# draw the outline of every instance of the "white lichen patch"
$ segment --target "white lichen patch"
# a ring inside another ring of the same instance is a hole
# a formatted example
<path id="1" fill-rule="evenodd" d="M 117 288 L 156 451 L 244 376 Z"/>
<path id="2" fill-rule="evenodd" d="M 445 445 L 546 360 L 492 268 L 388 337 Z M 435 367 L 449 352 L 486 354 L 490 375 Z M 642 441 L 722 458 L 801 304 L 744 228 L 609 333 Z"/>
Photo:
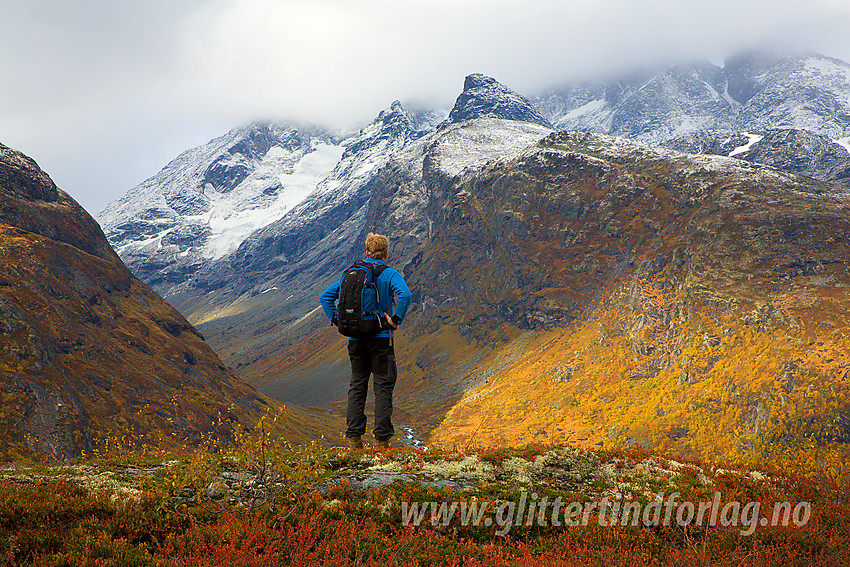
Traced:
<path id="1" fill-rule="evenodd" d="M 114 474 L 110 471 L 105 471 L 100 473 L 79 477 L 79 484 L 90 493 L 95 494 L 113 492 L 122 486 L 113 478 Z"/>
<path id="2" fill-rule="evenodd" d="M 598 476 L 600 477 L 609 484 L 615 484 L 619 476 L 618 469 L 614 464 L 609 462 L 610 463 L 603 463 L 598 469 Z"/>
<path id="3" fill-rule="evenodd" d="M 142 491 L 135 488 L 124 486 L 119 486 L 110 496 L 110 501 L 113 505 L 125 507 L 130 504 L 137 501 L 142 496 Z"/>
<path id="4" fill-rule="evenodd" d="M 423 463 L 421 469 L 423 473 L 437 476 L 450 477 L 460 477 L 472 479 L 494 479 L 494 466 L 490 463 L 482 462 L 477 455 L 469 455 L 460 460 L 442 460 L 432 463 Z"/>
<path id="5" fill-rule="evenodd" d="M 703 484 L 713 484 L 709 477 L 705 475 L 703 469 L 691 464 L 677 462 L 673 460 L 656 457 L 650 457 L 635 465 L 630 471 L 657 480 L 673 480 L 680 475 L 690 472 L 694 474 Z"/>
<path id="6" fill-rule="evenodd" d="M 760 471 L 754 470 L 749 473 L 751 478 L 756 482 L 765 483 L 774 483 L 781 482 L 784 480 L 788 480 L 781 477 L 772 476 L 764 473 Z"/>
<path id="7" fill-rule="evenodd" d="M 531 483 L 532 478 L 531 469 L 533 465 L 532 463 L 524 459 L 516 457 L 512 457 L 512 458 L 504 460 L 501 465 L 502 470 L 509 475 L 511 481 L 520 484 L 527 485 Z"/>
<path id="8" fill-rule="evenodd" d="M 617 491 L 639 493 L 647 497 L 654 497 L 658 486 L 675 486 L 677 481 L 685 480 L 687 475 L 691 475 L 696 478 L 697 482 L 705 486 L 714 484 L 713 480 L 706 475 L 703 469 L 695 465 L 654 456 L 642 460 L 633 466 L 623 466 L 619 476 L 624 480 L 617 482 Z"/>
<path id="9" fill-rule="evenodd" d="M 403 463 L 396 461 L 390 460 L 392 461 L 382 462 L 376 460 L 375 464 L 370 465 L 366 470 L 370 472 L 401 472 L 403 468 Z"/>
<path id="10" fill-rule="evenodd" d="M 740 476 L 742 472 L 732 469 L 715 468 L 713 472 L 715 476 L 733 475 Z"/>
<path id="11" fill-rule="evenodd" d="M 609 471 L 599 471 L 599 459 L 593 454 L 576 448 L 560 447 L 538 456 L 532 461 L 516 457 L 504 460 L 500 468 L 500 475 L 510 482 L 523 485 L 538 484 L 564 488 L 568 487 L 575 488 L 583 487 L 593 491 L 592 485 L 601 476 L 607 476 Z"/>
<path id="12" fill-rule="evenodd" d="M 32 469 L 8 469 L 0 472 L 0 478 L 4 478 L 15 482 L 28 484 L 53 481 L 68 482 L 83 488 L 89 495 L 108 495 L 113 504 L 124 506 L 138 499 L 141 495 L 141 491 L 128 483 L 117 480 L 113 471 L 99 471 L 96 467 L 88 465 L 64 465 L 36 471 Z"/>
<path id="13" fill-rule="evenodd" d="M 390 514 L 394 510 L 398 508 L 398 506 L 394 498 L 388 497 L 384 501 L 377 509 L 383 514 Z"/>

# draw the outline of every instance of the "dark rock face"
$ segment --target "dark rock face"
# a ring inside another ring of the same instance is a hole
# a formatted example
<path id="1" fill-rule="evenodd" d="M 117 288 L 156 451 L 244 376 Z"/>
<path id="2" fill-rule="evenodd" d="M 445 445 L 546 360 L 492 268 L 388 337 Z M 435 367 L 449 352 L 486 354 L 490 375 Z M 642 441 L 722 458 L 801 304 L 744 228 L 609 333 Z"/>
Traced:
<path id="1" fill-rule="evenodd" d="M 473 74 L 466 77 L 463 90 L 449 115 L 449 122 L 455 123 L 476 118 L 490 117 L 532 123 L 552 129 L 552 125 L 535 109 L 528 100 L 490 77 L 480 74 Z"/>
<path id="2" fill-rule="evenodd" d="M 204 185 L 208 184 L 223 194 L 231 191 L 238 185 L 247 178 L 250 172 L 249 166 L 243 163 L 234 163 L 229 159 L 226 161 L 222 160 L 214 162 L 207 170 L 203 178 Z"/>
<path id="3" fill-rule="evenodd" d="M 677 138 L 668 141 L 664 146 L 686 153 L 699 154 L 707 154 L 728 156 L 749 143 L 750 137 L 745 133 L 728 130 L 705 130 L 707 131 L 696 132 Z M 740 152 L 733 157 L 740 157 Z"/>
<path id="4" fill-rule="evenodd" d="M 746 134 L 729 131 L 709 131 L 697 133 L 671 141 L 665 145 L 674 149 L 690 153 L 700 153 L 730 156 L 750 162 L 763 164 L 792 173 L 846 186 L 850 186 L 850 151 L 828 137 L 803 130 L 773 130 Z"/>
<path id="5" fill-rule="evenodd" d="M 48 175 L 39 169 L 34 160 L 8 147 L 0 145 L 0 190 L 4 194 L 0 204 L 0 221 L 60 242 L 67 243 L 95 256 L 111 259 L 118 259 L 105 239 L 99 226 L 73 199 L 58 189 Z"/>
<path id="6" fill-rule="evenodd" d="M 0 184 L 7 192 L 24 199 L 51 202 L 56 201 L 59 197 L 59 191 L 53 182 L 38 166 L 32 159 L 0 143 Z"/>

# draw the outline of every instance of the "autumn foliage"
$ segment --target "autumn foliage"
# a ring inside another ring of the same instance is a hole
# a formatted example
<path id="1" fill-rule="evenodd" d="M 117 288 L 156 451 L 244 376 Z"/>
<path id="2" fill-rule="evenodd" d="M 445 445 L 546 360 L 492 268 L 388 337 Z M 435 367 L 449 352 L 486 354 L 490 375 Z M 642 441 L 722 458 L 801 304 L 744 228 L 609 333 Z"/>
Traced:
<path id="1" fill-rule="evenodd" d="M 50 466 L 24 462 L 0 471 L 0 562 L 4 565 L 123 565 L 191 566 L 318 565 L 635 565 L 791 565 L 836 564 L 850 559 L 845 545 L 850 519 L 848 482 L 818 474 L 807 477 L 768 470 L 724 469 L 696 461 L 677 461 L 640 450 L 592 451 L 537 445 L 486 448 L 480 454 L 402 449 L 352 451 L 311 445 L 292 449 L 263 433 L 263 426 L 240 446 L 147 460 L 124 454 L 73 465 Z M 762 502 L 764 509 L 781 500 L 812 502 L 812 517 L 804 526 L 766 526 L 745 537 L 736 526 L 655 525 L 602 526 L 596 521 L 576 528 L 518 524 L 508 534 L 498 535 L 494 527 L 458 523 L 404 525 L 401 502 L 442 502 L 474 498 L 484 503 L 515 499 L 521 486 L 512 481 L 482 481 L 466 489 L 430 482 L 424 472 L 440 466 L 464 470 L 475 463 L 488 470 L 533 463 L 553 452 L 576 457 L 572 470 L 620 471 L 609 478 L 591 472 L 582 488 L 553 485 L 524 485 L 549 496 L 584 502 L 613 484 L 632 487 L 639 500 L 659 491 L 680 491 L 684 500 L 700 501 L 716 490 L 727 500 Z M 403 480 L 365 490 L 354 488 L 354 479 L 379 469 L 409 475 Z M 251 487 L 251 495 L 219 497 L 211 488 L 223 479 L 240 477 Z M 113 484 L 93 483 L 95 477 L 111 478 Z"/>

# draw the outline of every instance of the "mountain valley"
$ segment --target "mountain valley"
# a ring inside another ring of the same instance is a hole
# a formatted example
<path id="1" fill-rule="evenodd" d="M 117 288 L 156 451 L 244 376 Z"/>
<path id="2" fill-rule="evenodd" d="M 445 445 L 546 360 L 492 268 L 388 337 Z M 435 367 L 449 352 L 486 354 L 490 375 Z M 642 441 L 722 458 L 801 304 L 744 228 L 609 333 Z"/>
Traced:
<path id="1" fill-rule="evenodd" d="M 846 330 L 847 285 L 846 213 L 850 164 L 850 65 L 821 55 L 786 57 L 753 52 L 728 59 L 723 68 L 709 63 L 686 64 L 608 83 L 575 86 L 528 99 L 484 75 L 469 75 L 452 111 L 413 112 L 396 101 L 359 133 L 339 134 L 312 127 L 253 125 L 185 154 L 99 216 L 106 233 L 127 264 L 187 317 L 238 375 L 274 399 L 338 411 L 347 390 L 345 344 L 318 309 L 317 294 L 359 255 L 366 231 L 383 232 L 392 240 L 390 264 L 402 271 L 414 290 L 414 309 L 397 342 L 401 370 L 397 393 L 398 419 L 434 442 L 461 445 L 536 440 L 593 445 L 636 444 L 705 457 L 768 454 L 776 444 L 846 443 L 848 432 Z M 302 194 L 292 179 L 308 171 L 315 188 Z M 216 221 L 213 210 L 235 213 Z M 232 228 L 249 216 L 254 224 Z"/>

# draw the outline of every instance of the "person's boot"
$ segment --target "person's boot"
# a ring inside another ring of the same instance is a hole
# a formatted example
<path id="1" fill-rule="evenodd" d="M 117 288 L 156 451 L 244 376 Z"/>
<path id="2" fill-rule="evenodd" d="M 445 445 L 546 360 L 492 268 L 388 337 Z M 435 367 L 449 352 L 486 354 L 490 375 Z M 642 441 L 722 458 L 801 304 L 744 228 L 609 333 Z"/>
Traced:
<path id="1" fill-rule="evenodd" d="M 352 450 L 358 449 L 362 449 L 363 445 L 362 440 L 360 436 L 356 437 L 347 437 L 348 448 Z"/>
<path id="2" fill-rule="evenodd" d="M 380 448 L 387 448 L 390 446 L 390 442 L 388 438 L 387 440 L 376 440 L 376 446 Z"/>

